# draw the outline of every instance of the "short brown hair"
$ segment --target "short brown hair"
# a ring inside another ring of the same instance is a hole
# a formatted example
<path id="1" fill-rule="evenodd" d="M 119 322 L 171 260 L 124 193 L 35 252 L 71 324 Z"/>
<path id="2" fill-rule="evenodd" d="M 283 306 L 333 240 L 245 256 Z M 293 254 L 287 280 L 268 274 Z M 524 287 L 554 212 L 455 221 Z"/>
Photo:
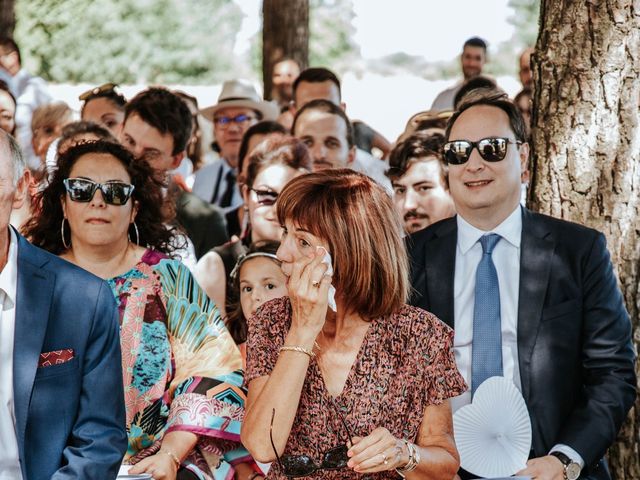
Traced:
<path id="1" fill-rule="evenodd" d="M 500 109 L 506 113 L 509 119 L 511 128 L 517 140 L 524 143 L 527 142 L 527 135 L 525 123 L 521 113 L 517 105 L 509 99 L 506 93 L 494 91 L 488 92 L 471 92 L 463 101 L 448 121 L 445 133 L 446 140 L 449 141 L 452 127 L 456 120 L 463 112 L 472 107 L 481 105 L 492 106 Z"/>
<path id="2" fill-rule="evenodd" d="M 328 169 L 296 177 L 288 183 L 278 197 L 277 206 L 278 220 L 283 224 L 288 220 L 328 243 L 334 269 L 333 284 L 338 292 L 348 299 L 350 310 L 368 319 L 389 315 L 397 311 L 406 303 L 409 291 L 408 260 L 401 234 L 403 228 L 389 195 L 384 189 L 368 177 L 349 169 Z"/>
<path id="3" fill-rule="evenodd" d="M 445 142 L 444 137 L 441 133 L 436 133 L 422 132 L 418 131 L 396 145 L 391 152 L 389 156 L 389 162 L 390 168 L 386 173 L 387 177 L 393 180 L 403 176 L 411 166 L 419 159 L 426 157 L 435 157 L 438 163 L 442 184 L 448 188 L 448 166 L 443 157 L 442 149 Z"/>

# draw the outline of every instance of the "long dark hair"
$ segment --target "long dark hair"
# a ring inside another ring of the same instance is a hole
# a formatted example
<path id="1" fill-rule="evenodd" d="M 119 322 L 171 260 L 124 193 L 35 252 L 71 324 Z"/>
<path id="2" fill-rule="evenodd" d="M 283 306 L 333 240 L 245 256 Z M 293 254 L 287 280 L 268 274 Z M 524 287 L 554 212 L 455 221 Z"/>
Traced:
<path id="1" fill-rule="evenodd" d="M 139 244 L 169 255 L 178 246 L 175 237 L 175 230 L 167 226 L 162 207 L 164 200 L 161 183 L 155 179 L 151 168 L 145 161 L 135 160 L 131 153 L 119 144 L 109 141 L 100 140 L 89 142 L 83 142 L 72 147 L 58 158 L 58 167 L 53 174 L 48 186 L 36 194 L 34 201 L 34 215 L 22 229 L 23 234 L 35 245 L 57 255 L 65 251 L 61 235 L 61 225 L 64 217 L 61 200 L 67 193 L 63 182 L 69 175 L 76 162 L 86 154 L 109 154 L 120 162 L 128 173 L 135 188 L 132 195 L 132 200 L 137 203 L 138 209 L 135 221 L 137 228 L 137 236 L 134 228 L 130 227 L 129 235 L 132 240 L 138 238 Z"/>

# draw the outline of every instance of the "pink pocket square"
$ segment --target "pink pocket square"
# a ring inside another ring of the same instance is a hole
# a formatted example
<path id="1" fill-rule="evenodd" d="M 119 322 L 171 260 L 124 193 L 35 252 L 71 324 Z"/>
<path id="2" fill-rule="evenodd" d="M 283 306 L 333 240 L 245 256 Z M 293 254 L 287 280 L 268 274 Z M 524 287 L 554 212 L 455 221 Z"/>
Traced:
<path id="1" fill-rule="evenodd" d="M 38 368 L 52 366 L 62 364 L 68 362 L 74 358 L 74 349 L 63 349 L 50 352 L 41 353 L 39 357 Z"/>

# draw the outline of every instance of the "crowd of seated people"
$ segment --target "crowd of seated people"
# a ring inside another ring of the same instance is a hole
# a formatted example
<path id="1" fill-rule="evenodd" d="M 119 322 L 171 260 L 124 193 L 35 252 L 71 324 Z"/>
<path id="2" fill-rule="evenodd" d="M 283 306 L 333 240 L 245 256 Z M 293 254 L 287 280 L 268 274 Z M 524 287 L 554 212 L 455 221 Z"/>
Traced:
<path id="1" fill-rule="evenodd" d="M 460 59 L 462 79 L 437 96 L 429 110 L 417 104 L 413 117 L 397 119 L 405 131 L 392 142 L 364 122 L 350 120 L 337 74 L 324 67 L 301 68 L 294 59 L 284 58 L 274 64 L 272 101 L 261 98 L 252 82 L 228 78 L 214 104 L 201 108 L 190 94 L 155 85 L 127 100 L 115 83 L 105 83 L 80 94 L 80 115 L 48 94 L 45 82 L 22 69 L 19 47 L 12 39 L 0 39 L 0 304 L 12 327 L 0 331 L 1 384 L 0 389 L 0 479 L 113 478 L 120 474 L 163 480 L 352 479 L 478 479 L 461 467 L 452 420 L 454 412 L 471 403 L 479 385 L 493 376 L 504 376 L 522 393 L 533 429 L 529 461 L 515 474 L 538 479 L 611 479 L 604 457 L 635 400 L 636 383 L 630 323 L 601 232 L 530 212 L 521 200 L 528 181 L 533 83 L 530 47 L 518 58 L 522 90 L 513 100 L 485 73 L 487 42 L 475 36 L 464 43 Z M 58 432 L 47 448 L 41 447 L 47 428 Z M 212 128 L 213 146 L 202 141 L 205 128 Z M 62 414 L 43 418 L 50 403 Z"/>

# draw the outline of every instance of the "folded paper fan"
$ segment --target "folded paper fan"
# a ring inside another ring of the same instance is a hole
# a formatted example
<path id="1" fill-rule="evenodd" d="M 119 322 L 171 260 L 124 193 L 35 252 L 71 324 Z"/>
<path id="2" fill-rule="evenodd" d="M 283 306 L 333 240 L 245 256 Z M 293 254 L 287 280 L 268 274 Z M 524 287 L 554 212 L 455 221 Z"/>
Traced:
<path id="1" fill-rule="evenodd" d="M 454 435 L 460 456 L 462 468 L 473 474 L 486 478 L 497 477 L 508 477 L 525 468 L 531 446 L 531 425 L 525 402 L 520 392 L 511 381 L 503 377 L 491 377 L 481 384 L 476 390 L 472 403 L 457 410 L 454 415 Z"/>

